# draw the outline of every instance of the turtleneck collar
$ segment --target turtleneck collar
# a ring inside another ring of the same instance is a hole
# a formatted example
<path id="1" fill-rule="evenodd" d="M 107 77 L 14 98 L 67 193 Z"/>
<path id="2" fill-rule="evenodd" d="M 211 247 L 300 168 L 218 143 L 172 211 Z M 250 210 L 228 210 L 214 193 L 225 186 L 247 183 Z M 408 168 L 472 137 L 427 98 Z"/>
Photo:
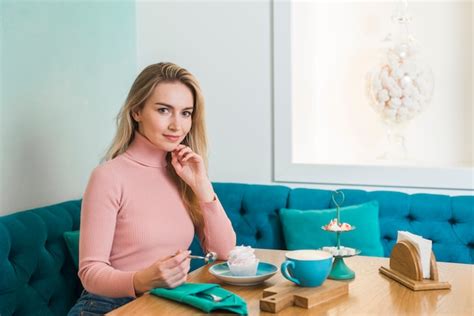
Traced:
<path id="1" fill-rule="evenodd" d="M 157 147 L 152 143 L 144 136 L 137 131 L 134 132 L 134 138 L 132 142 L 129 146 L 125 153 L 133 160 L 145 166 L 163 168 L 167 166 L 166 158 L 167 152 Z"/>

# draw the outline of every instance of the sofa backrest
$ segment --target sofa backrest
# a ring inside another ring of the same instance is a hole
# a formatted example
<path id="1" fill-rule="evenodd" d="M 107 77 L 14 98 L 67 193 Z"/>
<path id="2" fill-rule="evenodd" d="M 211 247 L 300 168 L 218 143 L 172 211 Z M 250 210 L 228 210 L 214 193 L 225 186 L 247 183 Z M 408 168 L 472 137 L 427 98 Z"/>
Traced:
<path id="1" fill-rule="evenodd" d="M 7 216 L 0 217 L 0 316 L 19 315 L 65 315 L 78 297 L 82 287 L 77 276 L 77 272 L 63 240 L 63 232 L 79 229 L 80 213 L 80 201 L 71 201 L 58 204 L 12 214 Z"/>
<path id="2" fill-rule="evenodd" d="M 279 217 L 279 209 L 286 207 L 290 190 L 288 187 L 271 185 L 255 185 L 232 183 L 214 183 L 213 187 L 229 218 L 237 235 L 237 244 L 250 245 L 255 248 L 280 249 L 284 249 L 285 245 L 283 234 Z"/>
<path id="3" fill-rule="evenodd" d="M 420 235 L 433 241 L 433 249 L 438 261 L 466 263 L 474 263 L 474 196 L 461 196 L 451 197 L 446 195 L 426 194 L 409 194 L 392 191 L 375 191 L 369 192 L 361 190 L 341 189 L 344 193 L 345 199 L 343 206 L 349 206 L 375 200 L 379 201 L 380 238 L 384 248 L 384 255 L 388 258 L 396 241 L 398 230 L 405 230 Z M 306 210 L 311 209 L 326 209 L 335 207 L 331 198 L 333 191 L 327 190 L 300 188 L 291 189 L 285 186 L 241 184 L 235 183 L 214 183 L 214 189 L 232 222 L 237 235 L 237 243 L 259 248 L 286 249 L 279 218 L 279 210 L 284 207 Z"/>
<path id="4" fill-rule="evenodd" d="M 0 217 L 0 316 L 21 315 L 64 315 L 75 302 L 82 289 L 77 273 L 64 241 L 62 233 L 79 229 L 81 200 L 62 203 Z M 434 251 L 439 261 L 474 263 L 474 196 L 449 197 L 444 195 L 424 194 L 416 194 L 410 195 L 392 191 L 382 191 L 342 190 L 345 194 L 344 207 L 373 200 L 379 201 L 380 210 L 379 215 L 381 231 L 380 237 L 384 247 L 385 256 L 389 256 L 391 250 L 395 242 L 397 230 L 407 230 L 432 240 Z M 279 211 L 282 207 L 304 209 L 325 209 L 334 207 L 331 200 L 332 191 L 300 188 L 294 189 L 277 185 L 256 185 L 233 183 L 213 183 L 214 188 L 230 219 L 237 234 L 237 243 L 259 248 L 280 249 L 286 248 L 279 217 Z M 194 253 L 202 253 L 196 238 L 191 247 Z"/>
<path id="5" fill-rule="evenodd" d="M 438 261 L 466 263 L 474 263 L 474 196 L 461 196 L 451 197 L 446 195 L 424 194 L 410 194 L 392 191 L 368 191 L 342 189 L 345 196 L 344 206 L 349 206 L 375 200 L 379 202 L 380 239 L 384 248 L 385 257 L 389 256 L 397 238 L 397 231 L 401 230 L 408 231 L 432 240 L 432 247 Z M 300 188 L 291 190 L 288 202 L 288 208 L 307 209 L 322 209 L 335 207 L 331 199 L 332 191 Z"/>

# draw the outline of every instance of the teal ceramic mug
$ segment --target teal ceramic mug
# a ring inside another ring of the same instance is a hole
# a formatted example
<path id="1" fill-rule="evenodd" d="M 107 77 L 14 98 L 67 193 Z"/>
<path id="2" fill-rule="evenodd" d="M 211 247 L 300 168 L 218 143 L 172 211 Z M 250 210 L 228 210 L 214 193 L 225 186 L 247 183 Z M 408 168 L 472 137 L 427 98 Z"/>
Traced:
<path id="1" fill-rule="evenodd" d="M 321 285 L 327 278 L 331 270 L 333 256 L 329 252 L 318 250 L 296 250 L 285 253 L 286 260 L 281 265 L 281 271 L 284 277 L 297 285 L 305 287 L 316 287 Z"/>

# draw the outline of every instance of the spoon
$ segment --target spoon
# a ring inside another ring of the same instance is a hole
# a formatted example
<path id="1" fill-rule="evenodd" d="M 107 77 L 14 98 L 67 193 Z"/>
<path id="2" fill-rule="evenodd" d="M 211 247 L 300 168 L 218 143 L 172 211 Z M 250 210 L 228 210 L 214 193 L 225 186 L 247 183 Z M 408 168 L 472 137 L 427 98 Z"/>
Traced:
<path id="1" fill-rule="evenodd" d="M 223 298 L 219 296 L 209 293 L 201 293 L 198 295 L 201 295 L 209 298 L 214 302 L 218 302 L 222 301 Z"/>
<path id="2" fill-rule="evenodd" d="M 208 252 L 204 257 L 202 256 L 193 255 L 189 255 L 189 258 L 194 259 L 203 259 L 205 263 L 212 263 L 216 261 L 217 259 L 217 254 L 214 252 Z"/>

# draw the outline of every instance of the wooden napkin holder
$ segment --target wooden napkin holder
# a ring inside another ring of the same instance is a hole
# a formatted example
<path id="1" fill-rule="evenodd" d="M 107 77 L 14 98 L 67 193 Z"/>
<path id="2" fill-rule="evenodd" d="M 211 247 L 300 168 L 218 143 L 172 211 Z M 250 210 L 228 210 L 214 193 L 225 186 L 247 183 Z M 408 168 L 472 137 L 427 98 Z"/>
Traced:
<path id="1" fill-rule="evenodd" d="M 308 309 L 326 303 L 343 296 L 348 295 L 348 283 L 340 281 L 335 281 L 327 279 L 320 287 L 301 287 L 296 285 L 289 281 L 285 281 L 269 288 L 265 289 L 263 292 L 263 297 L 260 301 L 260 310 L 272 313 L 277 313 L 283 309 L 290 306 L 296 306 Z"/>
<path id="2" fill-rule="evenodd" d="M 433 252 L 431 253 L 430 266 L 430 279 L 423 279 L 421 260 L 417 249 L 414 244 L 406 240 L 404 240 L 399 242 L 394 246 L 390 256 L 390 269 L 383 266 L 379 268 L 379 272 L 396 281 L 414 291 L 445 289 L 450 289 L 451 285 L 447 282 L 440 282 L 438 278 L 438 272 L 436 259 Z"/>

